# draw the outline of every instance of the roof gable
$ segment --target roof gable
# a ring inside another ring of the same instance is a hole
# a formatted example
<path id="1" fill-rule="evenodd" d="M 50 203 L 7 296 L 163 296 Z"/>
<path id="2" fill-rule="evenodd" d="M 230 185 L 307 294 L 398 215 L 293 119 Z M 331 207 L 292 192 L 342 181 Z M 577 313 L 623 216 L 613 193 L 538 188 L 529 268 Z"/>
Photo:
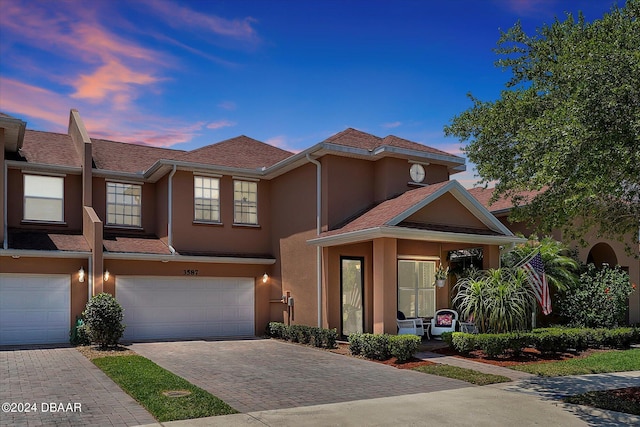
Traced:
<path id="1" fill-rule="evenodd" d="M 406 192 L 396 198 L 388 200 L 378 205 L 339 229 L 322 233 L 321 237 L 326 237 L 385 226 L 402 226 L 403 222 L 418 222 L 426 225 L 430 219 L 438 219 L 435 226 L 459 226 L 466 229 L 473 228 L 482 233 L 489 231 L 502 235 L 511 236 L 511 232 L 474 198 L 456 181 L 448 181 L 427 186 Z M 464 209 L 461 219 L 457 220 L 443 221 L 442 213 L 437 211 L 438 205 L 451 204 L 452 200 Z M 435 215 L 428 212 L 426 208 L 428 205 L 436 211 Z M 477 228 L 484 225 L 484 230 Z"/>
<path id="2" fill-rule="evenodd" d="M 237 137 L 203 147 L 186 153 L 179 158 L 179 160 L 200 163 L 230 167 L 253 169 L 267 167 L 272 165 L 293 155 L 293 153 L 251 138 L 243 135 Z"/>

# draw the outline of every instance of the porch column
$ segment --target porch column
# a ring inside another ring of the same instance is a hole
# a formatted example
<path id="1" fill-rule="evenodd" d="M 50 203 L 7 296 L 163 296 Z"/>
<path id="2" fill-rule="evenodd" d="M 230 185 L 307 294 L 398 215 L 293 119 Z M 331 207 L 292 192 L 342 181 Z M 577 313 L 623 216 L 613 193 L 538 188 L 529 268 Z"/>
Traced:
<path id="1" fill-rule="evenodd" d="M 385 333 L 392 334 L 396 334 L 397 330 L 396 318 L 397 314 L 397 240 L 393 238 L 380 238 L 373 240 L 373 332 L 380 334 Z"/>
<path id="2" fill-rule="evenodd" d="M 483 269 L 486 270 L 492 268 L 500 268 L 500 250 L 499 246 L 495 245 L 487 245 L 483 247 Z"/>

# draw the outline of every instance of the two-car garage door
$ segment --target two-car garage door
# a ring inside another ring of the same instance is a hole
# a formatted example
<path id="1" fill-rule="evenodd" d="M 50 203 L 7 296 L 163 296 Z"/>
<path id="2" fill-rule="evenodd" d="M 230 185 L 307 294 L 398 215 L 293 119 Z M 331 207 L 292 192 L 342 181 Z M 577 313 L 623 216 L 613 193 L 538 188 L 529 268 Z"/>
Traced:
<path id="1" fill-rule="evenodd" d="M 0 345 L 65 343 L 69 341 L 70 321 L 70 304 L 71 296 L 69 275 L 39 275 L 17 274 L 0 274 Z"/>
<path id="2" fill-rule="evenodd" d="M 124 309 L 124 321 L 126 328 L 123 338 L 128 340 L 250 336 L 254 336 L 254 279 L 250 278 L 150 277 L 126 276 L 117 276 L 116 281 L 116 298 Z"/>

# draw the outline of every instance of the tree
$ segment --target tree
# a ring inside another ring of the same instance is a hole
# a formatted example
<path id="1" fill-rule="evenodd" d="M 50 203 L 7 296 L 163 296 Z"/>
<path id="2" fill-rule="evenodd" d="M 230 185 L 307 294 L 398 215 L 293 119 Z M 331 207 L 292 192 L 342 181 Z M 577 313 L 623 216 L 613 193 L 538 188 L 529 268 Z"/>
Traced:
<path id="1" fill-rule="evenodd" d="M 562 21 L 543 26 L 532 36 L 526 34 L 519 23 L 500 35 L 496 52 L 500 57 L 495 66 L 511 70 L 512 77 L 496 102 L 483 102 L 469 95 L 474 105 L 454 118 L 445 128 L 445 135 L 457 137 L 467 144 L 464 150 L 470 161 L 476 164 L 482 183 L 497 181 L 494 198 L 510 197 L 518 208 L 513 210 L 512 219 L 537 224 L 540 231 L 547 233 L 554 229 L 561 229 L 571 238 L 581 238 L 587 230 L 594 230 L 600 235 L 625 241 L 628 248 L 637 247 L 640 213 L 640 0 L 627 0 L 624 8 L 615 7 L 601 18 L 589 24 L 580 13 L 576 19 L 570 14 Z M 533 198 L 524 201 L 518 196 L 526 191 L 539 191 Z"/>
<path id="2" fill-rule="evenodd" d="M 504 253 L 501 257 L 501 265 L 508 268 L 511 268 L 522 263 L 522 261 L 530 257 L 535 251 L 539 251 L 543 262 L 548 283 L 550 287 L 563 291 L 578 283 L 578 274 L 580 270 L 580 264 L 572 254 L 569 248 L 561 242 L 555 240 L 547 235 L 540 240 L 535 235 L 531 235 L 527 243 L 518 245 L 511 251 Z"/>

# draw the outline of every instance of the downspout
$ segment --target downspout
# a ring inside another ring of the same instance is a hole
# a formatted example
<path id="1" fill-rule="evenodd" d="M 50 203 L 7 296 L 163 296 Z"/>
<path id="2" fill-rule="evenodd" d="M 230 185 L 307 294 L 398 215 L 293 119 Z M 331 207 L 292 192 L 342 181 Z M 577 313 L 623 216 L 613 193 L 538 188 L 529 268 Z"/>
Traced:
<path id="1" fill-rule="evenodd" d="M 321 192 L 322 188 L 321 183 L 321 163 L 315 159 L 311 158 L 310 154 L 307 152 L 306 157 L 308 161 L 316 165 L 317 176 L 316 181 L 316 232 L 319 237 L 321 230 L 321 200 L 322 202 Z M 318 327 L 322 328 L 322 250 L 321 246 L 317 246 L 316 250 L 317 264 L 317 295 L 318 317 Z"/>
<path id="2" fill-rule="evenodd" d="M 87 301 L 88 303 L 91 299 L 93 292 L 93 257 L 89 255 L 88 259 L 88 263 L 87 284 L 88 288 L 87 290 L 88 292 Z"/>
<path id="3" fill-rule="evenodd" d="M 172 180 L 177 168 L 175 163 L 171 172 L 168 177 L 168 230 L 167 243 L 170 251 L 172 255 L 175 255 L 175 250 L 173 246 L 172 247 L 173 242 L 172 221 L 172 202 L 173 198 L 172 194 L 173 190 Z"/>
<path id="4" fill-rule="evenodd" d="M 7 190 L 8 186 L 7 185 L 7 176 L 8 178 L 6 159 L 3 163 L 4 166 L 3 171 L 4 178 L 3 181 L 3 248 L 4 250 L 8 249 L 8 227 L 7 220 L 8 222 L 7 205 L 7 197 L 8 199 Z"/>

